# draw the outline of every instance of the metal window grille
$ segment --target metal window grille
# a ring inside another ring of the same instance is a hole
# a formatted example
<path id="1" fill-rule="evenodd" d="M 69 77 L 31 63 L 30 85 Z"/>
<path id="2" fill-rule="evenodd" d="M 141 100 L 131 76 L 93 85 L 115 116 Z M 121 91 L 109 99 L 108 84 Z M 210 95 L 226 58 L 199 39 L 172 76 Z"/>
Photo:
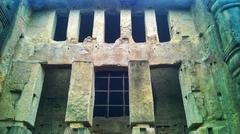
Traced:
<path id="1" fill-rule="evenodd" d="M 101 117 L 115 117 L 128 116 L 129 114 L 129 110 L 128 81 L 128 75 L 127 71 L 100 71 L 95 73 L 95 101 L 94 112 L 94 116 Z"/>

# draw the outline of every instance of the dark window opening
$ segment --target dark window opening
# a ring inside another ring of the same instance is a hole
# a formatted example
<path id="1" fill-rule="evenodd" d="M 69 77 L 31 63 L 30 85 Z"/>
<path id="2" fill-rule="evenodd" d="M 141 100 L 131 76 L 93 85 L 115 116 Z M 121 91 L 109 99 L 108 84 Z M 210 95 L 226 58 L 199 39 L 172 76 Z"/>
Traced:
<path id="1" fill-rule="evenodd" d="M 50 67 L 46 67 L 45 71 L 45 75 L 42 92 L 41 94 L 39 106 L 36 118 L 36 121 L 35 126 L 33 130 L 33 134 L 46 134 L 44 133 L 53 134 L 63 134 L 65 129 L 67 125 L 65 121 L 65 116 L 67 104 L 68 96 L 68 92 L 70 80 L 71 71 L 70 67 L 65 67 L 56 68 L 56 66 L 52 66 Z"/>
<path id="2" fill-rule="evenodd" d="M 129 111 L 128 82 L 128 76 L 127 71 L 100 71 L 95 73 L 95 99 L 94 116 L 97 117 L 118 117 L 127 116 L 129 115 Z"/>
<path id="3" fill-rule="evenodd" d="M 152 86 L 154 101 L 155 123 L 157 133 L 177 133 L 186 134 L 188 133 L 188 129 L 186 129 L 186 124 L 187 126 L 186 120 L 181 91 L 178 75 L 178 67 L 175 67 L 171 66 L 169 67 L 164 67 L 152 68 L 151 71 L 151 76 Z"/>
<path id="4" fill-rule="evenodd" d="M 114 43 L 119 37 L 120 39 L 120 12 L 112 11 L 108 11 L 106 12 L 105 13 L 105 42 L 108 43 Z"/>
<path id="5" fill-rule="evenodd" d="M 146 42 L 145 26 L 145 21 L 144 12 L 140 12 L 142 13 L 132 13 L 132 36 L 134 41 L 138 43 L 142 42 Z"/>
<path id="6" fill-rule="evenodd" d="M 159 41 L 162 42 L 166 42 L 170 41 L 170 33 L 169 29 L 168 20 L 167 13 L 165 14 L 157 14 L 156 12 L 156 17 L 157 25 L 158 33 Z"/>
<path id="7" fill-rule="evenodd" d="M 83 12 L 82 14 L 81 12 L 80 27 L 79 38 L 79 42 L 83 42 L 85 38 L 89 37 L 87 36 L 92 36 L 93 29 L 94 13 L 95 12 Z"/>
<path id="8" fill-rule="evenodd" d="M 69 15 L 69 11 L 59 11 L 55 14 L 57 15 L 56 21 L 56 25 L 54 39 L 56 41 L 65 41 L 66 39 L 67 31 L 68 23 Z"/>

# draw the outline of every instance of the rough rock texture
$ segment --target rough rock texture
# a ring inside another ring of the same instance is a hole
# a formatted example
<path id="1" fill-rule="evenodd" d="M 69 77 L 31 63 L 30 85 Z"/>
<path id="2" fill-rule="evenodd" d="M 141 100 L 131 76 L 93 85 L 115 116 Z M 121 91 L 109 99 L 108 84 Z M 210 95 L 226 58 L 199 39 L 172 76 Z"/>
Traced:
<path id="1" fill-rule="evenodd" d="M 1 37 L 1 40 L 3 40 L 3 42 L 0 42 L 1 47 L 1 51 L 0 70 L 0 95 L 3 88 L 3 84 L 7 74 L 8 74 L 11 67 L 12 57 L 13 56 L 15 52 L 15 48 L 19 40 L 24 36 L 23 34 L 25 31 L 26 26 L 29 20 L 30 12 L 29 7 L 28 9 L 28 4 L 27 0 L 23 0 L 19 1 L 16 3 L 12 1 L 6 0 L 4 0 L 0 2 L 1 7 L 2 6 L 7 6 L 7 5 L 11 8 L 13 8 L 8 13 L 13 15 L 14 16 L 14 12 L 16 17 L 14 17 L 12 18 L 11 22 L 6 22 L 8 25 L 9 30 L 6 31 L 9 33 L 3 33 L 5 37 Z M 1 15 L 1 23 L 4 19 L 4 16 Z M 18 5 L 14 5 L 17 4 L 18 2 Z M 5 11 L 1 12 L 4 13 L 4 12 Z"/>
<path id="2" fill-rule="evenodd" d="M 200 41 L 203 44 L 201 49 L 205 50 L 207 55 L 204 59 L 204 64 L 196 63 L 203 67 L 206 66 L 204 70 L 208 70 L 207 73 L 212 80 L 211 85 L 215 86 L 211 88 L 205 92 L 204 98 L 208 97 L 207 101 L 212 102 L 207 106 L 203 106 L 210 110 L 206 112 L 211 114 L 206 116 L 209 120 L 205 120 L 203 126 L 202 124 L 199 128 L 195 128 L 194 134 L 210 132 L 213 133 L 238 133 L 240 128 L 239 123 L 239 105 L 238 101 L 239 92 L 237 88 L 237 82 L 234 82 L 234 75 L 232 75 L 230 65 L 224 61 L 226 54 L 223 49 L 224 43 L 219 37 L 221 36 L 227 38 L 232 34 L 226 33 L 230 29 L 220 32 L 217 27 L 230 27 L 234 29 L 233 27 L 236 24 L 235 21 L 233 26 L 226 21 L 230 22 L 235 19 L 235 15 L 229 18 L 228 14 L 223 14 L 227 16 L 218 19 L 227 23 L 215 25 L 214 23 L 216 15 L 214 15 L 215 11 L 222 5 L 237 1 L 224 1 L 219 0 L 215 1 L 204 0 L 203 4 L 201 0 L 197 0 L 192 9 L 195 17 L 194 19 L 196 24 L 197 32 L 198 30 L 201 36 Z M 212 105 L 213 102 L 217 103 L 223 108 L 217 110 L 216 105 Z M 210 112 L 215 111 L 222 111 L 223 116 L 219 119 L 216 118 L 219 117 L 220 113 L 215 112 Z M 213 12 L 210 12 L 206 10 L 207 7 L 211 8 Z M 219 10 L 219 13 L 223 13 L 220 11 L 223 9 L 228 9 L 228 6 L 227 6 Z M 212 95 L 213 95 L 217 98 L 214 102 Z M 221 35 L 225 33 L 225 36 Z M 212 5 L 216 2 L 214 6 Z M 214 91 L 212 88 L 215 88 Z M 213 91 L 209 91 L 210 89 Z"/>
<path id="3" fill-rule="evenodd" d="M 76 122 L 85 124 L 87 126 L 91 126 L 92 124 L 94 101 L 95 96 L 94 95 L 94 71 L 93 64 L 90 62 L 74 62 L 72 65 L 71 79 L 69 93 L 68 98 L 68 103 L 67 108 L 65 121 L 68 122 Z"/>
<path id="4" fill-rule="evenodd" d="M 9 123 L 15 120 L 19 122 L 24 122 L 28 125 L 34 126 L 32 125 L 34 125 L 38 107 L 39 102 L 42 89 L 42 87 L 44 75 L 42 68 L 40 64 L 22 63 L 14 63 L 11 72 L 8 76 L 7 80 L 5 82 L 4 89 L 5 89 L 2 95 L 1 94 L 0 108 L 1 106 L 0 113 L 0 121 L 8 121 Z"/>
<path id="5" fill-rule="evenodd" d="M 90 134 L 89 130 L 86 128 L 82 128 L 74 129 L 69 127 L 65 129 L 64 134 Z"/>
<path id="6" fill-rule="evenodd" d="M 129 117 L 113 117 L 109 118 L 101 117 L 94 117 L 93 122 L 93 124 L 91 128 L 91 134 L 131 134 L 131 128 L 129 124 Z M 110 126 L 112 127 L 109 127 Z"/>
<path id="7" fill-rule="evenodd" d="M 49 1 L 29 0 L 31 6 L 29 6 L 28 0 L 19 0 L 19 7 L 11 11 L 11 4 L 10 0 L 4 0 L 0 2 L 4 8 L 0 15 L 0 32 L 3 33 L 7 16 L 3 16 L 6 12 L 5 8 L 10 8 L 11 13 L 16 10 L 16 17 L 11 20 L 12 23 L 9 28 L 8 35 L 4 38 L 4 42 L 2 45 L 0 63 L 0 133 L 31 133 L 26 128 L 34 127 L 35 118 L 38 107 L 43 79 L 44 74 L 41 66 L 58 65 L 69 65 L 73 64 L 73 70 L 75 70 L 75 63 L 81 63 L 85 61 L 91 62 L 91 68 L 96 67 L 114 66 L 115 67 L 125 67 L 129 66 L 129 73 L 133 76 L 130 80 L 130 86 L 134 89 L 129 91 L 131 96 L 134 91 L 141 91 L 130 105 L 130 122 L 135 125 L 132 129 L 132 133 L 153 133 L 156 131 L 148 124 L 155 125 L 154 119 L 159 122 L 158 118 L 155 114 L 157 112 L 153 105 L 154 96 L 152 96 L 152 90 L 149 67 L 164 66 L 173 65 L 179 67 L 179 78 L 181 91 L 187 126 L 191 134 L 238 134 L 240 131 L 240 94 L 239 47 L 240 41 L 239 20 L 239 0 L 186 0 L 181 2 L 177 0 L 169 1 L 153 2 L 151 7 L 151 1 L 141 1 L 134 3 L 124 1 L 112 1 L 106 5 L 104 1 L 94 1 L 96 4 L 83 0 L 76 5 L 76 1 L 54 0 Z M 81 8 L 91 9 L 95 12 L 94 17 L 94 24 L 92 36 L 87 38 L 82 42 L 77 42 L 77 35 L 80 23 L 74 22 L 67 29 L 68 37 L 66 41 L 54 41 L 53 36 L 55 32 L 56 24 L 56 10 L 64 7 L 68 7 L 72 11 L 69 24 L 75 21 L 72 16 L 76 16 Z M 121 36 L 113 43 L 105 43 L 104 38 L 105 28 L 104 9 L 118 9 L 120 13 Z M 121 9 L 121 7 L 131 7 L 135 10 L 144 11 L 146 16 L 145 21 L 146 39 L 146 42 L 141 43 L 137 43 L 132 40 L 131 12 L 127 9 Z M 157 12 L 162 11 L 168 11 L 168 22 L 171 39 L 169 42 L 161 43 L 157 40 L 156 26 L 154 21 L 156 17 L 154 10 L 145 10 L 146 6 L 148 9 L 155 8 Z M 78 83 L 76 85 L 89 91 L 92 90 L 93 77 L 91 73 L 92 78 L 84 76 L 83 83 L 87 83 L 88 88 Z M 68 97 L 68 100 L 74 99 L 85 100 L 83 104 L 91 105 L 90 93 L 86 96 L 82 97 L 78 96 Z M 139 65 L 139 69 L 134 71 L 129 61 L 145 61 L 149 63 L 147 67 L 144 65 Z M 87 107 L 83 111 L 85 120 L 90 121 L 92 117 L 91 108 Z M 74 104 L 74 109 L 83 108 L 79 102 Z M 75 115 L 79 116 L 80 114 L 74 114 L 69 121 L 77 122 L 81 119 L 74 120 Z M 136 86 L 143 87 L 147 86 L 147 90 L 135 89 Z M 73 75 L 81 75 L 82 70 L 77 70 Z M 66 124 L 61 126 L 61 130 L 65 130 Z M 56 126 L 60 122 L 57 122 L 49 128 Z M 90 70 L 86 69 L 85 73 L 90 74 Z M 65 114 L 61 114 L 61 119 L 65 118 Z M 74 112 L 68 108 L 68 113 Z M 61 105 L 63 109 L 67 107 L 65 105 Z M 142 105 L 147 102 L 148 105 Z M 147 110 L 143 107 L 149 107 Z M 88 129 L 83 127 L 84 131 Z M 79 93 L 83 96 L 84 93 Z M 143 81 L 141 84 L 139 80 Z M 135 117 L 132 115 L 139 115 Z"/>
<path id="8" fill-rule="evenodd" d="M 154 116 L 154 112 L 152 88 L 151 82 L 150 71 L 149 63 L 146 61 L 129 61 L 129 105 L 131 109 L 130 110 L 130 121 L 131 125 L 141 124 L 145 123 L 148 124 L 153 124 L 155 120 Z"/>
<path id="9" fill-rule="evenodd" d="M 15 126 L 11 127 L 10 129 L 6 128 L 0 128 L 0 133 L 3 134 L 32 134 L 31 131 L 23 127 Z"/>
<path id="10" fill-rule="evenodd" d="M 143 134 L 141 133 L 148 134 L 155 134 L 155 129 L 150 127 L 146 125 L 138 125 L 140 126 L 133 127 L 132 130 L 132 134 Z"/>

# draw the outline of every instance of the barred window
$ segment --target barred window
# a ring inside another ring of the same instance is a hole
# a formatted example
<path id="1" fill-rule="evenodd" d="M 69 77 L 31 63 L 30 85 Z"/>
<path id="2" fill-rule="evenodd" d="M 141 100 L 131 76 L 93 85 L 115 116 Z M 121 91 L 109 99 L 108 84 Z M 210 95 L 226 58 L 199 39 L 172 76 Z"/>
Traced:
<path id="1" fill-rule="evenodd" d="M 128 81 L 128 75 L 127 71 L 100 71 L 95 73 L 95 99 L 94 116 L 101 117 L 115 117 L 128 116 L 129 114 L 129 110 Z"/>

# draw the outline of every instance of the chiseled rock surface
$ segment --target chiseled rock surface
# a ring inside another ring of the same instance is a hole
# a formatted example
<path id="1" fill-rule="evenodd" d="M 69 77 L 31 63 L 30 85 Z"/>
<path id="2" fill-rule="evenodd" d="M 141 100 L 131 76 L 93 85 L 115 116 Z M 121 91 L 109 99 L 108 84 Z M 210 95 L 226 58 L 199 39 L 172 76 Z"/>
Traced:
<path id="1" fill-rule="evenodd" d="M 94 71 L 93 64 L 90 62 L 85 61 L 87 62 L 82 61 L 84 62 L 75 62 L 72 64 L 72 68 L 70 85 L 67 108 L 65 121 L 68 122 L 78 122 L 83 123 L 87 126 L 91 126 L 92 124 L 93 113 L 94 99 Z"/>
<path id="2" fill-rule="evenodd" d="M 146 61 L 129 61 L 129 105 L 131 109 L 130 110 L 130 121 L 131 125 L 133 125 L 141 123 L 146 123 L 153 124 L 155 120 L 154 113 L 153 98 L 151 80 L 149 63 Z"/>

